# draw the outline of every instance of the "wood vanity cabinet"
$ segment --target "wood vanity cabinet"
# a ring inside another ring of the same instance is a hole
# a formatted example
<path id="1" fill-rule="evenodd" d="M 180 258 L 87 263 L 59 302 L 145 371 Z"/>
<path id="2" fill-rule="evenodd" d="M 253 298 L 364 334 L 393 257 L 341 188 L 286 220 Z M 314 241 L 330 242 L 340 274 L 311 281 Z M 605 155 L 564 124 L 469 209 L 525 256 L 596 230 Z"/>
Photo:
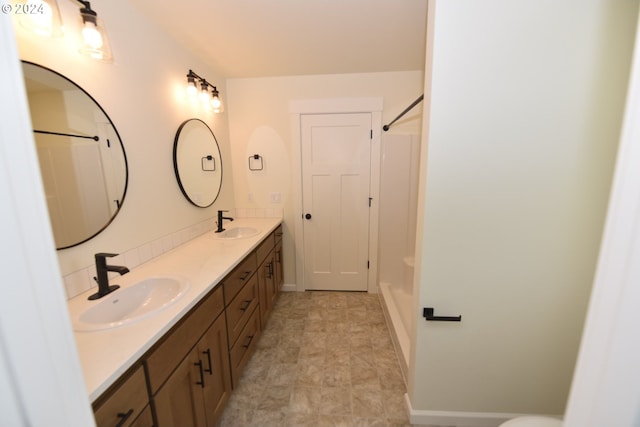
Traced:
<path id="1" fill-rule="evenodd" d="M 94 405 L 94 415 L 97 427 L 153 427 L 153 422 L 147 392 L 145 374 L 142 366 L 138 364 L 128 373 L 124 375 L 111 387 L 109 391 L 99 398 Z"/>
<path id="2" fill-rule="evenodd" d="M 257 248 L 258 261 L 260 265 L 258 269 L 258 275 L 260 299 L 261 320 L 263 327 L 266 323 L 279 294 L 283 281 L 282 254 L 282 226 L 280 226 Z"/>
<path id="3" fill-rule="evenodd" d="M 157 427 L 189 426 L 198 427 L 214 427 L 218 422 L 231 391 L 228 357 L 227 353 L 226 324 L 224 316 L 219 316 L 187 356 L 180 364 L 154 397 L 154 403 L 157 420 Z"/>
<path id="4" fill-rule="evenodd" d="M 218 286 L 206 296 L 168 332 L 124 375 L 93 404 L 97 427 L 214 427 L 219 420 L 233 387 L 237 386 L 245 367 L 254 351 L 262 329 L 279 294 L 282 283 L 282 226 L 268 236 L 228 274 Z"/>
<path id="5" fill-rule="evenodd" d="M 253 352 L 262 330 L 278 295 L 279 288 L 276 289 L 276 274 L 275 251 L 276 241 L 279 235 L 281 241 L 281 227 L 279 227 L 263 240 L 252 254 L 224 280 L 223 284 L 225 291 L 226 312 L 229 343 L 229 354 L 232 382 L 235 388 L 238 384 L 243 371 Z M 239 283 L 239 279 L 244 279 L 243 283 Z"/>
<path id="6" fill-rule="evenodd" d="M 274 251 L 272 250 L 261 264 L 258 270 L 258 277 L 260 297 L 260 307 L 261 325 L 265 326 L 276 298 L 278 294 L 275 289 L 275 261 Z"/>
<path id="7" fill-rule="evenodd" d="M 275 265 L 274 270 L 274 277 L 275 285 L 277 293 L 279 293 L 284 283 L 283 264 L 283 260 L 282 225 L 281 225 L 274 231 L 275 238 L 274 261 Z"/>
<path id="8" fill-rule="evenodd" d="M 231 392 L 226 319 L 223 313 L 224 306 L 222 288 L 218 287 L 202 302 L 176 327 L 152 349 L 145 361 L 149 378 L 150 391 L 156 415 L 157 427 L 191 426 L 196 427 L 214 427 L 218 421 Z"/>
<path id="9" fill-rule="evenodd" d="M 229 357 L 233 387 L 237 386 L 243 371 L 254 349 L 261 332 L 259 320 L 259 285 L 256 273 L 257 251 L 254 251 L 222 281 L 225 294 L 227 327 L 229 346 Z"/>

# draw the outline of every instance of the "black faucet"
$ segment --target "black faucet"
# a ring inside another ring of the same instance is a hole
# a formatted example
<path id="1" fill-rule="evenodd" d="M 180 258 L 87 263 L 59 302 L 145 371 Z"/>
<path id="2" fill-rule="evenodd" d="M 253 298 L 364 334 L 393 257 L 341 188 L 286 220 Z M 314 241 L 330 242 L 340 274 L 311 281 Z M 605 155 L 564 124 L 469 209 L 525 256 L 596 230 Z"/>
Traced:
<path id="1" fill-rule="evenodd" d="M 89 300 L 96 300 L 114 291 L 120 287 L 119 285 L 109 285 L 108 271 L 116 272 L 123 275 L 129 272 L 128 267 L 120 266 L 107 265 L 106 260 L 107 257 L 113 257 L 119 254 L 105 253 L 98 253 L 94 255 L 95 259 L 97 277 L 94 278 L 98 284 L 98 292 L 88 297 Z"/>
<path id="2" fill-rule="evenodd" d="M 223 227 L 223 220 L 226 220 L 233 221 L 234 219 L 230 217 L 224 217 L 223 214 L 225 212 L 229 212 L 226 210 L 218 210 L 218 214 L 217 227 L 216 233 L 219 233 L 225 231 Z"/>

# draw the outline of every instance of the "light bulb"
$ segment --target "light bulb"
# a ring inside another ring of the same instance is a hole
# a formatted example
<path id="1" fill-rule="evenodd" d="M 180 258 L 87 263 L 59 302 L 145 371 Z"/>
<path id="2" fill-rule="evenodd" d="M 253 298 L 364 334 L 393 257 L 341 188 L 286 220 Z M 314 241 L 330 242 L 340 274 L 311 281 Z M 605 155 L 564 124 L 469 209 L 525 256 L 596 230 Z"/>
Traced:
<path id="1" fill-rule="evenodd" d="M 44 35 L 50 35 L 52 31 L 52 9 L 47 3 L 39 0 L 31 0 L 27 2 L 28 10 L 33 10 L 38 12 L 36 13 L 29 13 L 29 19 L 31 20 L 34 30 Z"/>
<path id="2" fill-rule="evenodd" d="M 203 103 L 208 103 L 210 99 L 210 95 L 206 84 L 202 84 L 202 89 L 200 93 L 200 98 Z"/>
<path id="3" fill-rule="evenodd" d="M 25 10 L 31 12 L 20 14 L 20 22 L 24 27 L 41 36 L 54 37 L 61 36 L 62 34 L 60 18 L 57 3 L 40 0 L 28 0 L 25 5 Z"/>
<path id="4" fill-rule="evenodd" d="M 187 93 L 189 97 L 194 97 L 196 96 L 198 91 L 197 88 L 195 81 L 192 77 L 188 77 Z"/>
<path id="5" fill-rule="evenodd" d="M 219 95 L 214 95 L 211 100 L 211 104 L 214 109 L 220 109 L 221 105 L 221 101 L 218 96 Z"/>
<path id="6" fill-rule="evenodd" d="M 102 48 L 103 44 L 103 40 L 99 30 L 97 28 L 96 24 L 87 20 L 84 24 L 82 31 L 82 35 L 84 40 L 84 44 L 88 47 L 95 50 Z"/>

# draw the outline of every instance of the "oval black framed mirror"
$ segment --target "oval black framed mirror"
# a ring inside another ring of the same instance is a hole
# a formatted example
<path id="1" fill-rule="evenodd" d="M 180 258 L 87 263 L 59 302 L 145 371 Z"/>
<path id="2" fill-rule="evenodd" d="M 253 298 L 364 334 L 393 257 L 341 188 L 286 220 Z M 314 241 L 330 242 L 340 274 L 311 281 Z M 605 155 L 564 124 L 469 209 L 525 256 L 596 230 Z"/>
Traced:
<path id="1" fill-rule="evenodd" d="M 125 149 L 117 129 L 105 111 L 91 95 L 77 84 L 62 74 L 43 66 L 22 60 L 23 71 L 34 135 L 54 239 L 58 250 L 72 247 L 88 241 L 108 227 L 122 208 L 127 190 L 128 180 L 128 167 Z"/>
<path id="2" fill-rule="evenodd" d="M 179 187 L 187 200 L 195 206 L 202 208 L 210 207 L 217 198 L 221 190 L 223 169 L 220 148 L 213 132 L 206 123 L 199 119 L 193 118 L 183 122 L 179 127 L 174 140 L 173 154 L 174 168 Z"/>

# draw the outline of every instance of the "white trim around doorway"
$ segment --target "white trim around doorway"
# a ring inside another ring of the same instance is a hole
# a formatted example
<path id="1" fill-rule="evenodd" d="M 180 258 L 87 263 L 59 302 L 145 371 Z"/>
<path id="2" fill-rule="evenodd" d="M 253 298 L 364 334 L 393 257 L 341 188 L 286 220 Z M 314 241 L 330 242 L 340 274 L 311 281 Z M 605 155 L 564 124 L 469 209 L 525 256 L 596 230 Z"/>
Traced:
<path id="1" fill-rule="evenodd" d="M 372 201 L 369 230 L 369 270 L 367 290 L 371 293 L 378 293 L 377 279 L 378 251 L 379 199 L 380 176 L 382 114 L 383 100 L 380 96 L 370 98 L 343 98 L 309 99 L 291 100 L 290 105 L 290 111 L 292 134 L 292 152 L 293 188 L 295 250 L 297 291 L 305 291 L 304 274 L 304 257 L 302 209 L 302 174 L 301 151 L 301 136 L 300 119 L 303 114 L 360 113 L 371 113 L 373 133 L 371 144 L 371 175 L 370 190 Z"/>

